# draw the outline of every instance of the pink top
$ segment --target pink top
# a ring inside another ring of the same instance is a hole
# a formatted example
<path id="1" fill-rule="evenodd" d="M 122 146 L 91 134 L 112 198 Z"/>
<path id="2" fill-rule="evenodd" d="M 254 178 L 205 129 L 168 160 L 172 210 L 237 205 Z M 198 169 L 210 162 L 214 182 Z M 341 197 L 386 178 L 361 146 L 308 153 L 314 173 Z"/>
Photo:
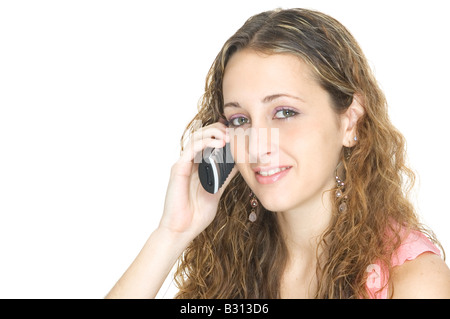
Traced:
<path id="1" fill-rule="evenodd" d="M 402 242 L 400 246 L 393 255 L 392 260 L 392 267 L 401 265 L 406 261 L 414 260 L 417 257 L 423 253 L 427 252 L 431 252 L 440 256 L 440 250 L 422 233 L 418 231 L 410 231 L 407 237 Z M 387 269 L 377 262 L 377 263 L 369 265 L 366 270 L 369 274 L 367 280 L 366 289 L 371 299 L 388 299 L 388 285 L 385 285 L 389 277 Z M 380 290 L 383 286 L 384 288 Z"/>

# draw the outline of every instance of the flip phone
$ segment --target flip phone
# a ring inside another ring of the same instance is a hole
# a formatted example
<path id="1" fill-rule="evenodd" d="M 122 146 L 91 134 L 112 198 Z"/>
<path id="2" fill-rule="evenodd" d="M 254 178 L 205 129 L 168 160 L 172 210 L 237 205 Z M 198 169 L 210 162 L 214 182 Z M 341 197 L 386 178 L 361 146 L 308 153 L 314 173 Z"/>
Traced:
<path id="1" fill-rule="evenodd" d="M 230 144 L 228 143 L 222 148 L 206 148 L 203 152 L 202 161 L 199 165 L 198 170 L 199 177 L 201 184 L 206 191 L 212 194 L 217 193 L 220 187 L 223 185 L 235 164 L 231 154 Z"/>

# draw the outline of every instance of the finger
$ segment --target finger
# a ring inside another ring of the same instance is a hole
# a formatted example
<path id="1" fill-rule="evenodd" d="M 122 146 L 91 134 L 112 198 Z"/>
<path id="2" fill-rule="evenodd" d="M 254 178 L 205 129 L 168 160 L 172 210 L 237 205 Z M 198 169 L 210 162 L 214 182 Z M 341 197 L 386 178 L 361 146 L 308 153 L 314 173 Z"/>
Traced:
<path id="1" fill-rule="evenodd" d="M 200 129 L 194 132 L 192 137 L 191 140 L 195 142 L 206 138 L 225 139 L 227 134 L 226 129 L 226 127 L 208 127 Z"/>
<path id="2" fill-rule="evenodd" d="M 221 122 L 217 122 L 210 125 L 205 126 L 200 128 L 193 133 L 193 136 L 198 137 L 204 136 L 205 137 L 210 137 L 216 134 L 219 136 L 225 133 L 228 127 L 222 123 Z"/>
<path id="3" fill-rule="evenodd" d="M 225 141 L 221 139 L 210 138 L 206 138 L 198 141 L 189 143 L 189 144 L 183 152 L 180 159 L 183 161 L 188 162 L 192 162 L 196 156 L 198 154 L 206 148 L 208 147 L 213 148 L 221 148 L 225 146 Z"/>

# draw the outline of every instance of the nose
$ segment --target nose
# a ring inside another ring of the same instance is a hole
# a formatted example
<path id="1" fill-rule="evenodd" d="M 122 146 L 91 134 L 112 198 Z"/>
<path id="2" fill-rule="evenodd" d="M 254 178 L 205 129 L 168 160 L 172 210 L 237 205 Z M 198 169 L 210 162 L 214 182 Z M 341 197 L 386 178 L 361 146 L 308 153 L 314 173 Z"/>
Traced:
<path id="1" fill-rule="evenodd" d="M 278 128 L 256 127 L 251 127 L 248 135 L 249 137 L 248 153 L 249 157 L 249 162 L 252 163 L 269 164 L 267 163 L 275 164 L 278 155 L 279 135 Z"/>

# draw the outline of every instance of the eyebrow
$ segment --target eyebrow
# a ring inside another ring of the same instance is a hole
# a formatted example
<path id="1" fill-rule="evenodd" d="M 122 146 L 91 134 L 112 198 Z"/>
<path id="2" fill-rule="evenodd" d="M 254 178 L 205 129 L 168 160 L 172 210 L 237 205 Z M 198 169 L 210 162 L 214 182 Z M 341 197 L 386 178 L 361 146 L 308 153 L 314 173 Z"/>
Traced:
<path id="1" fill-rule="evenodd" d="M 264 103 L 268 103 L 273 101 L 277 99 L 282 97 L 286 97 L 298 100 L 304 102 L 304 100 L 299 97 L 287 94 L 275 94 L 267 96 L 261 101 Z M 229 107 L 242 107 L 236 102 L 229 102 L 224 105 L 224 108 Z"/>

